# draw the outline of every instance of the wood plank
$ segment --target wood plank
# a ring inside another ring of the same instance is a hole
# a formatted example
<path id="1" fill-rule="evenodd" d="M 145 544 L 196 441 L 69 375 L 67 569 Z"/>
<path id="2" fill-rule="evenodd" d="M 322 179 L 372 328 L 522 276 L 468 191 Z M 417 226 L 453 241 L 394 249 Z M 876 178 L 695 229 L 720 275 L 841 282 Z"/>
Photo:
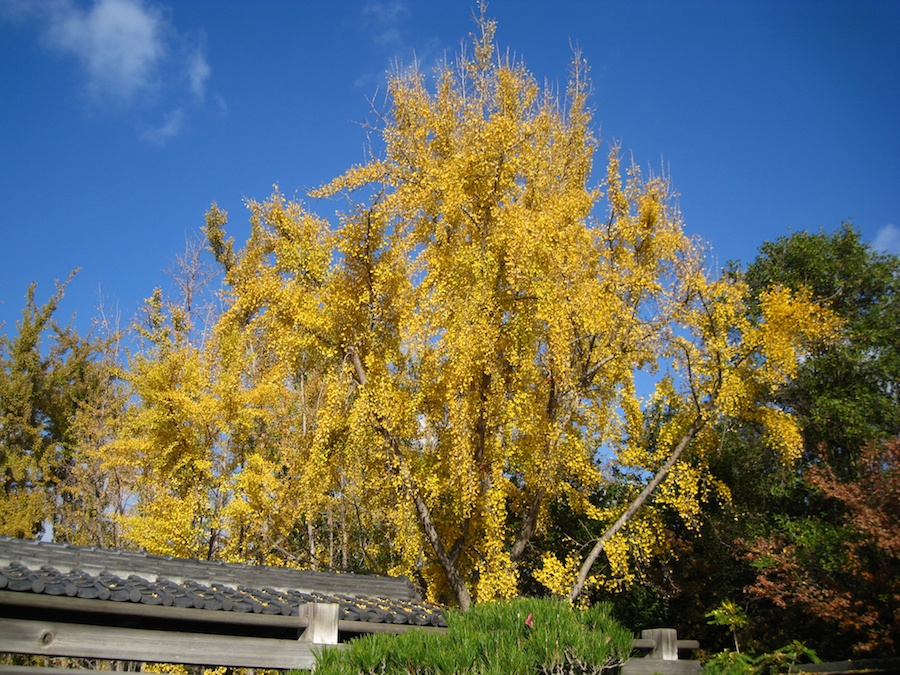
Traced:
<path id="1" fill-rule="evenodd" d="M 691 660 L 671 660 L 640 658 L 628 660 L 621 668 L 620 675 L 699 675 L 701 671 L 701 665 L 699 661 Z"/>
<path id="2" fill-rule="evenodd" d="M 314 665 L 313 649 L 322 648 L 298 640 L 186 633 L 62 623 L 58 622 L 0 618 L 0 652 L 24 653 L 37 655 L 130 660 L 217 666 L 287 669 L 295 668 L 308 669 Z"/>
<path id="3" fill-rule="evenodd" d="M 651 650 L 656 648 L 656 639 L 634 638 L 632 641 L 632 649 L 640 649 Z M 678 639 L 676 645 L 679 650 L 683 649 L 688 650 L 695 650 L 700 648 L 699 641 L 695 640 L 682 639 Z"/>
<path id="4" fill-rule="evenodd" d="M 678 661 L 677 634 L 676 629 L 666 628 L 657 628 L 655 629 L 647 629 L 642 631 L 642 638 L 646 640 L 653 640 L 655 645 L 646 658 L 670 661 Z"/>
<path id="5" fill-rule="evenodd" d="M 655 649 L 656 645 L 656 641 L 652 639 L 634 638 L 632 641 L 632 649 L 643 649 L 650 650 Z"/>
<path id="6" fill-rule="evenodd" d="M 833 675 L 861 673 L 895 673 L 900 672 L 900 658 L 891 657 L 879 659 L 864 659 L 825 663 L 793 665 L 790 672 L 795 673 L 829 673 Z"/>
<path id="7" fill-rule="evenodd" d="M 19 592 L 0 591 L 0 606 L 35 608 L 55 612 L 79 612 L 117 616 L 203 623 L 213 623 L 303 629 L 309 624 L 306 616 L 287 616 L 207 610 L 104 600 Z M 384 632 L 397 634 L 415 629 L 431 632 L 446 632 L 446 628 L 430 626 L 339 620 L 338 630 L 345 633 L 380 633 Z"/>
<path id="8" fill-rule="evenodd" d="M 0 664 L 0 675 L 96 675 L 98 671 L 96 669 L 76 668 L 66 668 L 47 666 L 25 666 Z M 117 671 L 106 671 L 111 674 Z"/>

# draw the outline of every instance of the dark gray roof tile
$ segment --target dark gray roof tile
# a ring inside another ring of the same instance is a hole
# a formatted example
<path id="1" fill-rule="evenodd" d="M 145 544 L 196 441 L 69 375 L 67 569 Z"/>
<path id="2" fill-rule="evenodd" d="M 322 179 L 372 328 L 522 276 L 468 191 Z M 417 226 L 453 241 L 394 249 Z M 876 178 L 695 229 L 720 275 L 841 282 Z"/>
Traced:
<path id="1" fill-rule="evenodd" d="M 446 625 L 441 608 L 422 602 L 408 579 L 347 574 L 338 574 L 184 559 L 146 554 L 16 539 L 0 536 L 0 604 L 5 592 L 25 592 L 72 596 L 81 598 L 193 608 L 211 611 L 296 615 L 301 604 L 321 601 L 340 604 L 340 616 L 343 620 L 442 626 Z"/>

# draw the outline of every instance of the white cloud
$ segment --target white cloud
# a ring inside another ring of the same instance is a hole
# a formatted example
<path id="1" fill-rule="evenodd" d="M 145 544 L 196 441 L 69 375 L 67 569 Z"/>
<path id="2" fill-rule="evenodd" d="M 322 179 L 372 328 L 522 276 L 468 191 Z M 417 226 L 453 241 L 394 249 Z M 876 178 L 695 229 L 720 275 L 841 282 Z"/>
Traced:
<path id="1" fill-rule="evenodd" d="M 156 0 L 93 0 L 88 4 L 74 0 L 0 0 L 0 17 L 19 23 L 35 22 L 42 31 L 44 44 L 54 51 L 75 59 L 83 70 L 85 91 L 92 107 L 120 114 L 126 109 L 158 117 L 166 109 L 173 111 L 164 116 L 165 121 L 153 130 L 142 132 L 142 138 L 157 143 L 176 136 L 183 127 L 188 108 L 204 102 L 211 73 L 205 54 L 204 35 L 200 33 L 190 35 L 179 32 L 172 24 L 173 11 Z"/>
<path id="2" fill-rule="evenodd" d="M 185 116 L 184 110 L 179 108 L 168 113 L 164 116 L 163 124 L 147 129 L 141 134 L 141 138 L 146 141 L 159 145 L 164 145 L 166 141 L 178 135 L 183 128 Z"/>
<path id="3" fill-rule="evenodd" d="M 369 0 L 362 9 L 362 16 L 365 18 L 371 18 L 380 23 L 385 24 L 391 24 L 410 13 L 409 7 L 405 3 L 400 0 L 392 0 L 387 2 L 375 0 Z"/>
<path id="4" fill-rule="evenodd" d="M 86 70 L 89 92 L 97 102 L 131 103 L 136 95 L 150 93 L 158 83 L 160 65 L 167 52 L 166 35 L 168 27 L 160 9 L 145 6 L 138 0 L 98 0 L 90 9 L 84 10 L 68 2 L 59 2 L 49 5 L 47 38 L 51 46 L 58 50 L 75 56 Z"/>
<path id="5" fill-rule="evenodd" d="M 405 24 L 412 14 L 411 6 L 403 0 L 367 0 L 360 13 L 360 28 L 374 47 L 376 53 L 383 56 L 383 67 L 379 68 L 375 65 L 379 59 L 373 59 L 368 69 L 355 80 L 354 87 L 367 87 L 384 82 L 385 76 L 399 68 L 403 70 L 416 68 L 429 73 L 429 65 L 438 66 L 438 56 L 444 55 L 440 41 L 437 37 L 425 38 L 419 37 L 414 43 L 405 39 Z"/>
<path id="6" fill-rule="evenodd" d="M 204 98 L 206 83 L 211 74 L 211 70 L 203 54 L 198 50 L 196 50 L 189 55 L 187 66 L 187 72 L 190 89 L 193 95 L 199 99 Z"/>
<path id="7" fill-rule="evenodd" d="M 876 250 L 885 253 L 900 255 L 900 228 L 892 224 L 888 224 L 880 229 L 871 246 Z"/>
<path id="8" fill-rule="evenodd" d="M 387 2 L 374 0 L 370 0 L 364 6 L 361 13 L 364 25 L 370 37 L 375 44 L 386 46 L 402 46 L 402 39 L 398 25 L 403 18 L 410 14 L 410 10 L 405 3 L 398 0 L 394 0 Z"/>

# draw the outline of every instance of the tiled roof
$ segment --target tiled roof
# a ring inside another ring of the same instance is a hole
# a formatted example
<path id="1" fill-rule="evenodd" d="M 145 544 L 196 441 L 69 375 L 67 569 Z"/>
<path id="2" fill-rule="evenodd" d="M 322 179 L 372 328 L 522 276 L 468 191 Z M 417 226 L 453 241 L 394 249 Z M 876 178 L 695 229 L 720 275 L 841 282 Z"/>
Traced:
<path id="1" fill-rule="evenodd" d="M 308 603 L 339 603 L 341 620 L 431 626 L 446 626 L 442 610 L 421 600 L 408 579 L 350 574 L 337 574 L 204 561 L 0 537 L 0 592 L 21 592 L 99 600 L 171 606 L 216 611 L 290 615 L 298 615 L 298 606 Z"/>

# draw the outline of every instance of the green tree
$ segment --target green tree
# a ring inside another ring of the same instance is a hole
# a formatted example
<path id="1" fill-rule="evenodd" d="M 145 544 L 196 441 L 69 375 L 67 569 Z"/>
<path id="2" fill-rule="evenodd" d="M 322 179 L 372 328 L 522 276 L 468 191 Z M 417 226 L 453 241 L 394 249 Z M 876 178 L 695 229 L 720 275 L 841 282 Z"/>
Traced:
<path id="1" fill-rule="evenodd" d="M 750 622 L 743 632 L 745 645 L 750 651 L 764 652 L 799 638 L 827 657 L 846 658 L 854 647 L 847 631 L 841 639 L 822 611 L 811 611 L 801 602 L 786 602 L 780 607 L 759 595 L 746 595 L 744 589 L 760 584 L 764 570 L 752 566 L 747 547 L 755 549 L 756 557 L 782 546 L 805 552 L 799 559 L 797 572 L 815 575 L 824 569 L 839 570 L 848 567 L 845 541 L 847 509 L 837 500 L 829 498 L 811 479 L 817 471 L 826 470 L 841 484 L 859 480 L 868 443 L 878 445 L 896 436 L 898 429 L 898 348 L 900 344 L 898 302 L 898 258 L 872 251 L 849 224 L 829 234 L 800 232 L 761 245 L 759 256 L 742 271 L 735 266 L 732 273 L 748 282 L 754 297 L 776 286 L 808 290 L 815 299 L 845 320 L 840 340 L 816 348 L 800 365 L 796 377 L 770 397 L 770 403 L 791 411 L 801 424 L 804 451 L 798 461 L 787 464 L 762 441 L 763 430 L 751 421 L 723 420 L 721 446 L 710 456 L 710 471 L 727 487 L 727 499 L 708 502 L 699 536 L 670 520 L 670 531 L 675 535 L 679 559 L 672 561 L 670 584 L 659 584 L 668 589 L 666 620 L 713 647 L 722 639 L 705 625 L 702 614 L 730 598 L 742 597 Z M 877 565 L 862 573 L 878 575 Z M 877 557 L 861 558 L 873 564 Z"/>
<path id="2" fill-rule="evenodd" d="M 34 285 L 29 287 L 24 308 L 14 336 L 0 335 L 0 478 L 3 490 L 0 494 L 0 531 L 9 535 L 30 538 L 48 529 L 66 539 L 68 514 L 79 510 L 82 497 L 69 489 L 77 473 L 82 470 L 84 458 L 81 454 L 82 431 L 77 420 L 106 395 L 107 388 L 114 385 L 115 373 L 109 366 L 111 342 L 78 335 L 73 326 L 61 326 L 54 318 L 65 289 L 63 282 L 44 305 L 37 305 Z M 92 515 L 84 513 L 77 519 L 86 521 Z"/>
<path id="3" fill-rule="evenodd" d="M 890 467 L 889 455 L 883 462 L 873 464 L 871 452 L 893 442 L 900 430 L 900 258 L 875 252 L 861 240 L 858 231 L 849 224 L 830 234 L 801 232 L 763 245 L 758 258 L 747 268 L 746 278 L 756 290 L 775 284 L 808 288 L 823 303 L 846 320 L 843 339 L 821 350 L 801 365 L 797 378 L 781 393 L 780 402 L 794 410 L 803 424 L 805 453 L 798 471 L 781 476 L 777 500 L 763 514 L 758 530 L 746 530 L 744 536 L 753 543 L 751 557 L 758 575 L 752 586 L 757 596 L 773 600 L 784 611 L 816 617 L 807 623 L 813 635 L 824 621 L 832 634 L 837 626 L 849 626 L 855 616 L 861 622 L 856 631 L 839 629 L 844 647 L 837 638 L 828 645 L 814 645 L 825 655 L 829 649 L 865 653 L 884 648 L 885 642 L 875 635 L 892 632 L 871 592 L 890 564 L 891 552 L 879 548 L 879 537 L 848 530 L 847 518 L 854 513 L 849 495 L 857 495 L 867 481 L 873 491 L 879 478 L 873 474 L 873 466 Z M 776 594 L 770 581 L 777 576 L 766 567 L 774 546 L 784 550 L 794 566 L 794 573 L 808 580 L 808 594 Z M 891 500 L 891 490 L 878 489 L 872 498 Z M 821 587 L 821 604 L 810 613 L 808 601 L 813 601 Z M 843 612 L 833 610 L 843 601 L 849 603 Z M 887 513 L 896 509 L 887 502 L 881 510 Z M 868 577 L 869 584 L 852 581 Z M 827 597 L 835 601 L 829 612 Z"/>
<path id="4" fill-rule="evenodd" d="M 797 377 L 780 395 L 780 400 L 796 412 L 804 430 L 804 443 L 808 459 L 817 457 L 821 446 L 833 470 L 841 477 L 854 477 L 859 453 L 871 441 L 900 435 L 900 340 L 897 335 L 900 324 L 900 260 L 896 256 L 877 253 L 861 240 L 858 232 L 851 224 L 845 224 L 832 234 L 802 232 L 763 244 L 756 260 L 747 267 L 745 278 L 756 294 L 776 283 L 793 289 L 806 288 L 819 301 L 845 320 L 844 339 L 829 345 L 802 364 Z"/>

